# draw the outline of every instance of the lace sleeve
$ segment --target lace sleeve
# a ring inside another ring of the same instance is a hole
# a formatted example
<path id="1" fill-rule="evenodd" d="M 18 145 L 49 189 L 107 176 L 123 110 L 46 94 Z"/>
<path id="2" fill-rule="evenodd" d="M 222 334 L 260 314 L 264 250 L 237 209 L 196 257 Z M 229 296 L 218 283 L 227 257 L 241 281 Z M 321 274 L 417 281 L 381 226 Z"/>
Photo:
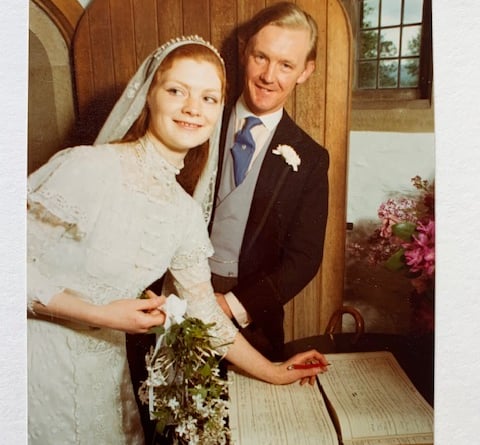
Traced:
<path id="1" fill-rule="evenodd" d="M 213 254 L 213 247 L 210 241 L 206 225 L 201 208 L 195 201 L 189 199 L 189 207 L 186 213 L 186 218 L 188 218 L 188 224 L 182 239 L 182 244 L 177 250 L 171 262 L 171 269 L 184 269 L 194 266 L 208 258 Z"/>
<path id="2" fill-rule="evenodd" d="M 79 238 L 83 237 L 93 223 L 101 205 L 104 192 L 108 189 L 112 170 L 115 171 L 115 165 L 114 158 L 108 154 L 113 152 L 98 147 L 80 146 L 61 150 L 45 164 L 29 176 L 27 186 L 27 201 L 30 213 L 35 213 L 38 218 L 49 222 L 53 225 L 63 225 L 72 237 Z"/>
<path id="3" fill-rule="evenodd" d="M 104 150 L 94 151 L 98 148 L 86 147 L 76 147 L 63 150 L 55 155 L 49 162 L 28 177 L 27 217 L 27 307 L 31 312 L 34 300 L 47 305 L 51 297 L 64 290 L 62 274 L 67 272 L 61 265 L 72 253 L 71 249 L 81 244 L 88 233 L 94 225 L 107 191 L 111 189 L 111 175 L 104 175 L 105 171 L 116 171 L 112 156 L 107 156 Z"/>
<path id="4" fill-rule="evenodd" d="M 180 270 L 171 270 L 175 290 L 180 297 L 187 300 L 187 312 L 188 316 L 199 318 L 206 323 L 215 323 L 211 333 L 214 338 L 213 343 L 221 355 L 226 354 L 229 344 L 232 343 L 237 332 L 236 328 L 217 303 L 212 286 L 210 282 L 210 271 L 207 260 L 205 260 L 194 266 Z"/>
<path id="5" fill-rule="evenodd" d="M 50 241 L 50 237 L 54 237 L 60 235 L 61 229 L 50 228 L 44 223 L 27 213 L 27 259 L 26 263 L 27 305 L 27 310 L 32 313 L 34 312 L 33 307 L 33 302 L 40 302 L 43 304 L 48 304 L 50 298 L 62 291 L 63 287 L 53 283 L 48 276 L 48 274 L 42 273 L 41 266 L 39 262 L 41 247 Z"/>

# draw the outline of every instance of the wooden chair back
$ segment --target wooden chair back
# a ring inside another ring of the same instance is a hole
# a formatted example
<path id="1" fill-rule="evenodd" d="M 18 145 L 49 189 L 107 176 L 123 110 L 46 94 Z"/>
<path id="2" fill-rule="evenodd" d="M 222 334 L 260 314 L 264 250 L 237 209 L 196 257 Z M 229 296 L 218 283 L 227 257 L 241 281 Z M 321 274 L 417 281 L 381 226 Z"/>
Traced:
<path id="1" fill-rule="evenodd" d="M 129 79 L 143 59 L 155 48 L 169 39 L 182 35 L 198 34 L 219 48 L 226 61 L 230 87 L 234 90 L 239 86 L 239 65 L 235 34 L 236 27 L 271 2 L 263 0 L 92 0 L 78 24 L 73 41 L 74 76 L 79 120 L 82 131 L 79 137 L 84 144 L 92 141 Z M 299 86 L 286 107 L 296 122 L 329 151 L 331 162 L 329 172 L 330 190 L 329 213 L 323 263 L 315 278 L 286 308 L 285 328 L 287 341 L 324 332 L 331 315 L 342 306 L 344 278 L 346 216 L 346 182 L 351 92 L 351 75 L 352 39 L 349 21 L 340 0 L 297 0 L 298 4 L 315 18 L 319 27 L 319 48 L 316 70 L 307 82 Z"/>

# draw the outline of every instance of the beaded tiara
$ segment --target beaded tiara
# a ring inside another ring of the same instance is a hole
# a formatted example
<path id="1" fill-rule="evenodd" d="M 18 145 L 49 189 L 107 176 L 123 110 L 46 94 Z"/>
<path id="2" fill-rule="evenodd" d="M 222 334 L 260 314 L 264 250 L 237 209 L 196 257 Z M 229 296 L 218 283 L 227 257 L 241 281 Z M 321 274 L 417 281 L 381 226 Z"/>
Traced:
<path id="1" fill-rule="evenodd" d="M 221 61 L 224 66 L 223 59 L 217 49 L 209 42 L 205 40 L 201 37 L 197 35 L 190 35 L 188 36 L 184 36 L 178 37 L 171 39 L 163 44 L 154 52 L 153 57 L 157 59 L 161 56 L 159 55 L 165 56 L 165 52 L 169 53 L 178 46 L 189 43 L 203 45 L 210 49 Z"/>

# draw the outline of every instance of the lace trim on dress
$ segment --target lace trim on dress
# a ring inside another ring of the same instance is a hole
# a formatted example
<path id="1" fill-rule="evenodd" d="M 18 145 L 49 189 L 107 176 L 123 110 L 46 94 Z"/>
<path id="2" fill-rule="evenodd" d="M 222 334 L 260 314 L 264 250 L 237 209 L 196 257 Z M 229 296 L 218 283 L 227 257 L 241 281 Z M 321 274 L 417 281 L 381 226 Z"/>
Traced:
<path id="1" fill-rule="evenodd" d="M 123 184 L 130 190 L 145 194 L 152 202 L 177 202 L 177 197 L 179 186 L 176 180 L 175 176 L 179 173 L 178 169 L 166 161 L 156 149 L 148 138 L 145 135 L 136 142 L 127 145 L 119 146 L 121 150 L 119 156 L 121 161 Z"/>
<path id="2" fill-rule="evenodd" d="M 213 293 L 213 289 L 209 283 L 203 283 L 187 289 L 177 286 L 180 294 L 188 300 L 187 308 L 187 312 L 189 316 L 200 318 L 207 323 L 215 323 L 210 331 L 212 338 L 212 346 L 216 348 L 220 355 L 224 356 L 227 352 L 237 333 L 237 329 L 219 306 Z"/>
<path id="3" fill-rule="evenodd" d="M 60 226 L 64 227 L 66 235 L 76 240 L 79 240 L 85 236 L 85 232 L 79 229 L 79 225 L 75 222 L 69 222 L 65 219 L 60 218 L 45 207 L 43 203 L 37 202 L 33 202 L 29 200 L 27 203 L 29 212 L 40 221 L 55 227 Z M 78 209 L 71 207 L 66 213 L 74 215 L 74 219 L 78 221 L 86 220 L 83 214 L 82 216 Z M 56 197 L 58 202 L 62 201 L 62 196 L 58 195 Z M 52 198 L 46 198 L 50 202 Z M 47 195 L 54 196 L 47 193 L 43 195 Z M 53 207 L 58 208 L 55 204 Z"/>
<path id="4" fill-rule="evenodd" d="M 105 200 L 110 193 L 115 179 L 118 174 L 118 161 L 111 146 L 96 147 L 78 146 L 59 151 L 51 160 L 29 176 L 27 188 L 28 196 L 27 201 L 29 206 L 40 214 L 46 212 L 51 215 L 43 216 L 48 219 L 49 223 L 58 224 L 60 220 L 69 231 L 68 234 L 77 239 L 83 238 L 91 229 Z M 39 204 L 44 210 L 35 209 Z"/>
<path id="5" fill-rule="evenodd" d="M 225 314 L 217 302 L 210 280 L 210 273 L 207 260 L 194 267 L 181 270 L 172 270 L 173 281 L 174 289 L 180 297 L 187 300 L 187 312 L 188 316 L 199 318 L 206 323 L 215 323 L 211 333 L 213 337 L 212 342 L 213 346 L 217 348 L 218 352 L 222 355 L 226 354 L 238 331 L 232 322 Z"/>
<path id="6" fill-rule="evenodd" d="M 217 168 L 215 167 L 212 172 L 212 176 L 210 177 L 206 186 L 205 196 L 203 198 L 201 204 L 204 220 L 208 224 L 213 211 L 213 206 L 215 190 L 216 180 L 216 174 Z"/>
<path id="7" fill-rule="evenodd" d="M 175 255 L 172 259 L 170 267 L 172 269 L 183 269 L 191 267 L 199 263 L 212 255 L 213 255 L 213 249 L 210 243 L 198 246 L 187 253 Z"/>

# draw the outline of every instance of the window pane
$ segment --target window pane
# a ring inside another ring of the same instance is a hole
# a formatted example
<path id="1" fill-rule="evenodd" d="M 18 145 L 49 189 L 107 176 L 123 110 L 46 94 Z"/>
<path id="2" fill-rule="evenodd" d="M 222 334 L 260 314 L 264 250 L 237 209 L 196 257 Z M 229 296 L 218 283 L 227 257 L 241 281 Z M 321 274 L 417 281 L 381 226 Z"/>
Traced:
<path id="1" fill-rule="evenodd" d="M 357 24 L 356 29 L 356 49 L 355 88 L 364 90 L 373 89 L 389 89 L 393 90 L 404 89 L 414 90 L 422 86 L 425 79 L 421 75 L 423 60 L 423 40 L 430 36 L 424 35 L 423 20 L 424 8 L 426 16 L 430 17 L 430 3 L 423 0 L 351 0 L 359 5 L 358 9 L 355 8 Z M 382 92 L 381 97 L 390 97 L 390 92 Z"/>
<path id="2" fill-rule="evenodd" d="M 421 26 L 410 26 L 404 28 L 403 32 L 402 41 L 402 51 L 401 49 L 402 56 L 416 56 L 420 55 L 421 30 Z"/>
<path id="3" fill-rule="evenodd" d="M 398 71 L 398 64 L 397 60 L 391 61 L 385 60 L 381 60 L 379 66 L 379 88 L 393 88 L 397 87 Z"/>
<path id="4" fill-rule="evenodd" d="M 364 0 L 362 3 L 361 24 L 361 27 L 364 28 L 378 27 L 379 5 L 379 0 Z"/>
<path id="5" fill-rule="evenodd" d="M 419 82 L 419 58 L 413 58 L 409 59 L 404 59 L 401 61 L 400 82 L 400 87 L 417 87 Z"/>
<path id="6" fill-rule="evenodd" d="M 383 0 L 381 7 L 381 18 L 380 25 L 381 27 L 399 25 L 401 22 L 401 0 Z"/>
<path id="7" fill-rule="evenodd" d="M 423 0 L 404 0 L 404 13 L 403 20 L 404 24 L 415 23 L 422 23 L 422 16 Z"/>
<path id="8" fill-rule="evenodd" d="M 358 64 L 358 88 L 363 89 L 372 88 L 376 88 L 376 72 L 377 66 L 376 62 L 362 62 Z"/>
<path id="9" fill-rule="evenodd" d="M 380 57 L 399 57 L 399 50 L 400 28 L 389 28 L 381 31 L 380 42 Z"/>
<path id="10" fill-rule="evenodd" d="M 363 31 L 361 33 L 360 56 L 361 59 L 370 58 L 376 58 L 378 53 L 377 44 L 378 46 L 378 31 Z"/>

